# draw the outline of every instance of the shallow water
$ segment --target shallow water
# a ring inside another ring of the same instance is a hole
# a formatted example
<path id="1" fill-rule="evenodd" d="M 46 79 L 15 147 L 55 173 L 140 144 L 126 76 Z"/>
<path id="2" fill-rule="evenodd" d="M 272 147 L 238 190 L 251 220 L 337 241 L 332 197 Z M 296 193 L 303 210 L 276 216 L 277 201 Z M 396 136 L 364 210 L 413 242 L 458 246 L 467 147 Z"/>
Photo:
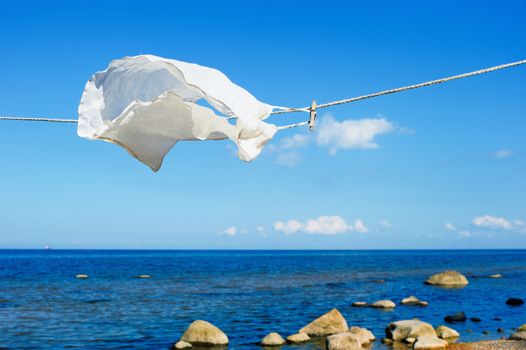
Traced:
<path id="1" fill-rule="evenodd" d="M 504 301 L 511 296 L 526 298 L 526 250 L 474 251 L 153 251 L 72 251 L 0 250 L 0 348 L 27 349 L 87 348 L 92 349 L 168 349 L 180 336 L 190 322 L 196 319 L 205 319 L 220 327 L 230 338 L 230 349 L 254 349 L 256 342 L 269 332 L 276 331 L 285 336 L 294 332 L 315 318 L 335 307 L 343 313 L 349 324 L 370 328 L 378 338 L 383 337 L 385 327 L 392 321 L 417 317 L 438 326 L 447 314 L 463 311 L 470 317 L 479 317 L 483 321 L 479 323 L 469 321 L 451 326 L 461 333 L 461 341 L 492 339 L 510 335 L 513 327 L 526 323 L 526 306 L 511 308 Z M 428 276 L 445 269 L 455 269 L 465 274 L 471 282 L 465 289 L 450 289 L 428 286 L 422 283 Z M 353 301 L 362 300 L 370 302 L 380 299 L 391 299 L 396 302 L 410 294 L 430 302 L 428 307 L 398 306 L 392 311 L 350 307 Z M 283 346 L 282 350 L 297 349 L 323 349 L 323 342 L 302 346 Z M 486 276 L 501 272 L 505 278 L 493 279 Z M 75 279 L 76 274 L 89 274 L 88 280 Z M 138 279 L 133 276 L 149 274 L 151 279 Z M 385 348 L 378 340 L 373 349 Z M 506 329 L 504 335 L 496 332 L 498 327 Z"/>

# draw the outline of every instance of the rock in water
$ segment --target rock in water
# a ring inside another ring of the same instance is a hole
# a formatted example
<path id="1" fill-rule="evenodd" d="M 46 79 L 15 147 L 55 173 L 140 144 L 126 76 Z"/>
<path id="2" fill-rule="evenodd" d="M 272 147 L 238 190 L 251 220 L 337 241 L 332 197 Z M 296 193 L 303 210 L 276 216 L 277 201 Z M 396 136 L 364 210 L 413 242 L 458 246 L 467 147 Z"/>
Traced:
<path id="1" fill-rule="evenodd" d="M 391 309 L 396 307 L 396 305 L 393 301 L 389 300 L 380 300 L 378 301 L 377 301 L 372 304 L 371 303 L 371 307 L 376 308 Z"/>
<path id="2" fill-rule="evenodd" d="M 361 350 L 362 346 L 357 338 L 355 334 L 348 332 L 344 332 L 342 333 L 336 334 L 329 336 L 326 340 L 327 350 Z"/>
<path id="3" fill-rule="evenodd" d="M 446 287 L 464 287 L 469 283 L 466 277 L 456 271 L 448 270 L 449 271 L 444 271 L 437 274 L 431 276 L 426 280 L 426 284 L 434 285 Z"/>
<path id="4" fill-rule="evenodd" d="M 413 346 L 413 350 L 428 350 L 441 349 L 445 349 L 448 344 L 448 342 L 444 340 L 437 337 L 427 336 L 421 336 L 420 338 L 419 336 Z"/>
<path id="5" fill-rule="evenodd" d="M 151 276 L 147 274 L 144 274 L 136 276 L 136 278 L 141 279 L 147 279 L 151 278 Z"/>
<path id="6" fill-rule="evenodd" d="M 187 349 L 192 347 L 192 344 L 191 344 L 187 342 L 182 341 L 178 341 L 174 346 L 175 349 Z"/>
<path id="7" fill-rule="evenodd" d="M 501 278 L 504 276 L 501 274 L 494 274 L 489 276 L 491 278 Z"/>
<path id="8" fill-rule="evenodd" d="M 354 326 L 349 329 L 350 333 L 354 334 L 361 345 L 367 345 L 374 341 L 375 337 L 373 333 L 369 330 L 365 328 L 361 328 L 356 326 Z"/>
<path id="9" fill-rule="evenodd" d="M 431 324 L 417 320 L 401 320 L 389 324 L 385 331 L 386 333 L 386 337 L 395 341 L 404 341 L 408 338 L 416 338 L 424 336 L 437 337 L 437 335 L 434 329 Z"/>
<path id="10" fill-rule="evenodd" d="M 466 316 L 464 312 L 458 312 L 455 314 L 446 316 L 444 319 L 447 323 L 465 322 L 467 320 Z"/>
<path id="11" fill-rule="evenodd" d="M 524 304 L 524 300 L 523 299 L 511 297 L 506 302 L 507 305 L 514 306 L 519 306 Z"/>
<path id="12" fill-rule="evenodd" d="M 225 333 L 217 327 L 206 321 L 201 320 L 193 321 L 182 336 L 180 340 L 186 342 L 191 343 L 192 345 L 196 344 L 211 345 L 227 345 L 229 341 Z"/>
<path id="13" fill-rule="evenodd" d="M 75 278 L 80 279 L 86 279 L 90 277 L 86 274 L 79 274 L 75 276 L 77 277 Z"/>
<path id="14" fill-rule="evenodd" d="M 480 318 L 476 317 L 470 317 L 470 321 L 477 323 L 481 322 L 482 320 Z"/>
<path id="15" fill-rule="evenodd" d="M 335 334 L 345 332 L 349 329 L 346 321 L 340 312 L 336 309 L 332 309 L 332 310 L 313 321 L 306 326 L 300 329 L 299 333 L 304 333 L 310 336 L 321 336 Z"/>
<path id="16" fill-rule="evenodd" d="M 456 338 L 460 336 L 460 334 L 455 330 L 451 328 L 444 326 L 440 326 L 436 328 L 436 332 L 438 337 L 444 339 Z"/>
<path id="17" fill-rule="evenodd" d="M 311 339 L 307 334 L 303 333 L 296 333 L 298 334 L 294 334 L 287 337 L 286 340 L 291 343 L 301 343 L 309 341 Z"/>
<path id="18" fill-rule="evenodd" d="M 369 305 L 366 302 L 362 301 L 355 301 L 357 302 L 353 302 L 351 306 L 356 307 L 365 307 Z"/>
<path id="19" fill-rule="evenodd" d="M 526 324 L 524 324 L 519 327 L 518 328 L 519 331 L 526 331 Z"/>
<path id="20" fill-rule="evenodd" d="M 517 340 L 526 341 L 526 331 L 519 331 L 521 332 L 517 332 L 511 335 L 510 340 Z"/>
<path id="21" fill-rule="evenodd" d="M 409 297 L 402 299 L 400 303 L 404 305 L 411 306 L 428 306 L 428 302 L 424 301 L 422 301 L 416 297 L 414 296 L 409 296 Z"/>
<path id="22" fill-rule="evenodd" d="M 265 336 L 261 341 L 261 345 L 266 346 L 279 346 L 285 344 L 285 340 L 281 337 L 281 335 L 275 332 L 272 332 Z"/>

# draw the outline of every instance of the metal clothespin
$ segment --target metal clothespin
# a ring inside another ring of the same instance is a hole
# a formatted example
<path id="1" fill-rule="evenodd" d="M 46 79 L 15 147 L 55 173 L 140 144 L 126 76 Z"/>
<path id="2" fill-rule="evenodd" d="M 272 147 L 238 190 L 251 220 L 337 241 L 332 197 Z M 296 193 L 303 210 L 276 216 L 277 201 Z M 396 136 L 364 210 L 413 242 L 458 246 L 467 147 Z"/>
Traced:
<path id="1" fill-rule="evenodd" d="M 315 127 L 315 123 L 317 114 L 316 109 L 317 105 L 315 100 L 313 100 L 309 110 L 310 114 L 309 125 L 309 129 L 310 131 L 314 131 Z"/>

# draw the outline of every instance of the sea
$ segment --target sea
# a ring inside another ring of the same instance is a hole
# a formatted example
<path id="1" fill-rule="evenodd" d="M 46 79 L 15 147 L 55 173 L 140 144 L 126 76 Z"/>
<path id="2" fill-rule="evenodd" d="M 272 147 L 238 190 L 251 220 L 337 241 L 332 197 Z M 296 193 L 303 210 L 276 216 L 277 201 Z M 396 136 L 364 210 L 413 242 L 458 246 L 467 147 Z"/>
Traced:
<path id="1" fill-rule="evenodd" d="M 504 302 L 510 297 L 526 298 L 526 250 L 443 250 L 303 251 L 172 251 L 150 250 L 0 250 L 0 349 L 170 349 L 193 320 L 206 320 L 222 329 L 230 339 L 229 349 L 259 349 L 258 343 L 268 332 L 278 332 L 284 337 L 294 333 L 314 319 L 334 308 L 340 310 L 350 326 L 366 327 L 378 337 L 371 349 L 390 349 L 380 341 L 388 324 L 398 320 L 417 318 L 437 326 L 444 324 L 444 316 L 463 311 L 468 318 L 466 322 L 449 325 L 461 334 L 459 341 L 472 341 L 508 337 L 518 325 L 526 323 L 526 306 L 510 307 Z M 423 283 L 430 275 L 448 269 L 454 269 L 464 274 L 470 280 L 466 288 L 452 289 L 430 286 Z M 390 299 L 397 303 L 397 307 L 390 311 L 350 306 L 355 301 L 373 302 L 381 299 Z M 323 339 L 303 345 L 284 345 L 281 349 L 310 350 L 325 349 Z M 402 306 L 399 301 L 411 294 L 430 303 L 428 307 Z M 88 274 L 88 279 L 76 279 L 77 274 Z M 494 274 L 502 274 L 503 278 L 488 278 Z M 146 279 L 135 278 L 143 274 L 151 275 Z M 471 322 L 470 317 L 480 318 L 480 322 Z"/>

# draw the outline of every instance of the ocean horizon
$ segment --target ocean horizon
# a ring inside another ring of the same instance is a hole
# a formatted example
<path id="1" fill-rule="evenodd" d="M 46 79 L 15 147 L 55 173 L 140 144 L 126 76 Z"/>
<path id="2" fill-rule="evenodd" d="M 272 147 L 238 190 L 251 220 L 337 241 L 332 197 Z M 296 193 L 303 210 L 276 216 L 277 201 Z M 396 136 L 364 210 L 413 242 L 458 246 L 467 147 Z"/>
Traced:
<path id="1" fill-rule="evenodd" d="M 191 322 L 198 319 L 206 320 L 221 328 L 230 338 L 229 349 L 256 349 L 261 338 L 271 332 L 278 332 L 284 336 L 292 334 L 319 316 L 334 308 L 342 313 L 350 326 L 364 327 L 371 330 L 377 338 L 371 349 L 388 349 L 381 341 L 388 323 L 399 320 L 417 318 L 436 326 L 446 324 L 461 333 L 460 342 L 494 339 L 510 335 L 516 327 L 524 322 L 524 307 L 510 307 L 504 303 L 510 297 L 526 297 L 526 250 L 285 250 L 144 250 L 0 249 L 0 348 L 7 349 L 86 349 L 126 348 L 131 349 L 168 349 L 177 341 Z M 450 269 L 457 270 L 469 279 L 469 286 L 453 289 L 430 286 L 423 283 L 431 274 Z M 392 310 L 351 307 L 354 301 L 372 302 L 384 299 L 392 300 L 398 305 Z M 444 317 L 460 311 L 467 313 L 468 321 L 452 325 L 444 322 Z M 400 305 L 400 299 L 414 295 L 430 304 L 426 307 Z M 282 349 L 326 349 L 322 339 L 301 346 L 284 345 Z M 503 274 L 502 278 L 489 278 L 494 274 Z M 75 277 L 80 274 L 88 275 L 84 280 Z M 150 278 L 135 278 L 146 274 Z M 480 318 L 480 323 L 468 318 Z"/>

